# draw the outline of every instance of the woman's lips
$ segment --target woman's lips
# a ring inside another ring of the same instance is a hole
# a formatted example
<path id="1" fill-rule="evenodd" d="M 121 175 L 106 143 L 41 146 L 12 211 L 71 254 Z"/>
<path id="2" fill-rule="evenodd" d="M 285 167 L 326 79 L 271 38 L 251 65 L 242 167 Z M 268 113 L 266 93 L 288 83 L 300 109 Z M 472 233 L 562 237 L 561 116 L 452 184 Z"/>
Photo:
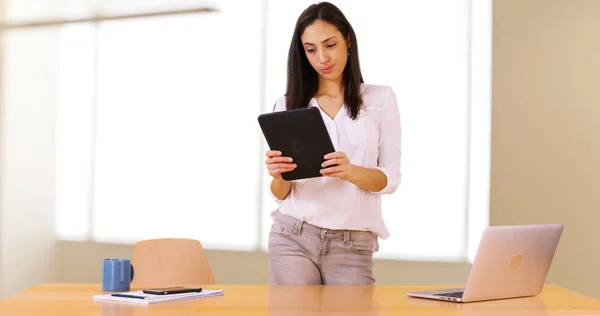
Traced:
<path id="1" fill-rule="evenodd" d="M 332 71 L 333 67 L 334 66 L 329 66 L 327 67 L 321 68 L 321 72 L 325 73 L 326 74 L 330 73 Z"/>

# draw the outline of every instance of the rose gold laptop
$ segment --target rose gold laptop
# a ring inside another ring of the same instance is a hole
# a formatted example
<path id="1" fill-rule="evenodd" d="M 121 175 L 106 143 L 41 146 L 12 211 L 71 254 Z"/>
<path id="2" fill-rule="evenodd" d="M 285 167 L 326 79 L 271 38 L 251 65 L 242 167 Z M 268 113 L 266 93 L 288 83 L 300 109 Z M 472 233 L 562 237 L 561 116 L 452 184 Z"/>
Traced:
<path id="1" fill-rule="evenodd" d="M 543 287 L 564 227 L 562 224 L 542 224 L 540 225 L 497 226 L 487 227 L 484 232 L 466 284 L 464 288 L 445 289 L 413 292 L 406 293 L 407 296 L 457 302 L 471 302 L 531 296 L 539 295 Z"/>

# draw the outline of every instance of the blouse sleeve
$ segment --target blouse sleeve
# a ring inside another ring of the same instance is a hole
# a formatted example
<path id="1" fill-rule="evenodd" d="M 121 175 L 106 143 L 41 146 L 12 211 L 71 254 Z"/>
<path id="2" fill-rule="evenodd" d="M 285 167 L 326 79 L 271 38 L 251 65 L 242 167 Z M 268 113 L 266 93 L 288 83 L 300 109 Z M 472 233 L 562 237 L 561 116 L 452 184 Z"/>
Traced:
<path id="1" fill-rule="evenodd" d="M 374 193 L 379 194 L 390 194 L 396 191 L 401 181 L 401 172 L 400 168 L 401 162 L 401 123 L 398 104 L 395 94 L 392 88 L 388 88 L 387 94 L 383 106 L 383 116 L 382 121 L 379 127 L 379 152 L 377 169 L 381 170 L 387 176 L 387 184 L 382 190 Z"/>

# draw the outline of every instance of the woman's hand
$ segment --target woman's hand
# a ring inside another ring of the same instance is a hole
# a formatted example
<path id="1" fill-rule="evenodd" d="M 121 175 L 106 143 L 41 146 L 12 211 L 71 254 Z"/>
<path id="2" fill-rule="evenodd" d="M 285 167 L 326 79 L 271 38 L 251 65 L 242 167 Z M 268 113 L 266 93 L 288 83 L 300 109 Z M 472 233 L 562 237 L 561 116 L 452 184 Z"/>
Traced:
<path id="1" fill-rule="evenodd" d="M 266 158 L 265 162 L 267 169 L 269 173 L 274 179 L 283 180 L 281 174 L 287 172 L 294 170 L 296 168 L 296 164 L 292 163 L 293 159 L 289 157 L 284 157 L 280 151 L 270 150 L 266 152 Z"/>
<path id="2" fill-rule="evenodd" d="M 352 169 L 353 165 L 350 164 L 349 160 L 344 152 L 334 152 L 326 155 L 323 158 L 327 160 L 322 164 L 323 169 L 320 171 L 324 176 L 337 177 L 343 180 L 348 180 Z"/>

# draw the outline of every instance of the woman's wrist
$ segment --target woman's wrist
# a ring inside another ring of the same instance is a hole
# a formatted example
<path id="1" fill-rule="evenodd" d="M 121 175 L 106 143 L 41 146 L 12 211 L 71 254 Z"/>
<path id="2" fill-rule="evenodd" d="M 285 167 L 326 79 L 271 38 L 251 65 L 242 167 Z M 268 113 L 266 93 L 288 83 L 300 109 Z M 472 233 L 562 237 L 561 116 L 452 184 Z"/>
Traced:
<path id="1" fill-rule="evenodd" d="M 279 177 L 274 177 L 271 184 L 271 190 L 273 194 L 276 197 L 280 200 L 284 200 L 290 192 L 291 190 L 291 182 Z"/>
<path id="2" fill-rule="evenodd" d="M 349 164 L 347 175 L 346 179 L 343 179 L 351 183 L 355 184 L 359 181 L 357 175 L 359 175 L 362 167 L 353 164 Z"/>
<path id="3" fill-rule="evenodd" d="M 387 182 L 387 178 L 383 172 L 375 168 L 368 168 L 355 165 L 350 165 L 348 172 L 348 176 L 346 180 L 347 181 L 354 184 L 360 188 L 370 191 L 374 192 L 378 191 L 382 189 L 386 186 Z"/>

